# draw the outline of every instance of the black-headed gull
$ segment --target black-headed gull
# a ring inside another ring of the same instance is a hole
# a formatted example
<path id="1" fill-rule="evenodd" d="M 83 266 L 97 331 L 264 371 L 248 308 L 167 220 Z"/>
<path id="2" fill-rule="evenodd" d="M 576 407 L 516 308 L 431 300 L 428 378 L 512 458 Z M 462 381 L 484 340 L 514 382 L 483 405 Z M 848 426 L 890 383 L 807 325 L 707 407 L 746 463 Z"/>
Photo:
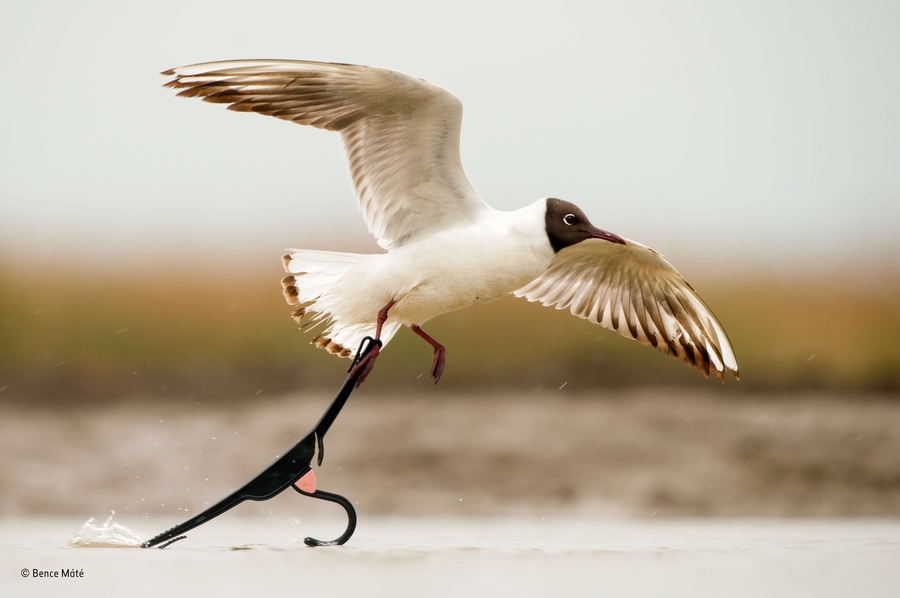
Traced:
<path id="1" fill-rule="evenodd" d="M 708 375 L 712 371 L 721 381 L 728 371 L 738 378 L 738 367 L 729 338 L 713 313 L 681 275 L 656 250 L 594 227 L 577 205 L 556 198 L 541 199 L 515 211 L 499 211 L 486 204 L 469 183 L 460 162 L 459 145 L 462 105 L 451 93 L 426 81 L 387 69 L 345 64 L 282 60 L 239 60 L 196 64 L 163 72 L 174 78 L 166 84 L 186 96 L 226 104 L 231 110 L 261 113 L 296 123 L 340 132 L 348 158 L 353 184 L 366 225 L 386 253 L 369 255 L 294 249 L 282 259 L 289 275 L 283 279 L 284 293 L 298 324 L 325 323 L 325 330 L 311 342 L 333 354 L 348 358 L 367 334 L 386 344 L 402 326 L 408 326 L 435 349 L 431 374 L 436 383 L 444 370 L 445 348 L 419 327 L 433 317 L 511 294 L 561 309 L 678 358 Z M 359 382 L 369 374 L 378 353 L 377 348 L 358 366 Z"/>

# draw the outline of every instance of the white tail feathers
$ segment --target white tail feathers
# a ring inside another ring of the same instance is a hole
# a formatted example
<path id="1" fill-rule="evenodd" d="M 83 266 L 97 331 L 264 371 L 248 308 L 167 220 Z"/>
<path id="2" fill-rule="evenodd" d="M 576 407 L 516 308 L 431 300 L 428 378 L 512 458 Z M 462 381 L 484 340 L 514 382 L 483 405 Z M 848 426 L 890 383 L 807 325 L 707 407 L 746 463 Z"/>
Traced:
<path id="1" fill-rule="evenodd" d="M 291 296 L 288 292 L 289 286 L 285 284 L 285 296 L 289 304 L 293 305 L 314 302 L 336 284 L 350 268 L 367 260 L 369 256 L 361 254 L 322 251 L 289 249 L 290 253 L 283 256 L 282 260 L 286 271 L 295 275 L 294 277 L 287 276 L 285 280 L 292 278 L 302 278 L 302 286 L 294 287 Z"/>
<path id="2" fill-rule="evenodd" d="M 372 308 L 366 305 L 365 291 L 357 290 L 354 284 L 339 284 L 352 268 L 370 261 L 376 256 L 350 253 L 289 249 L 290 253 L 282 257 L 285 270 L 291 274 L 282 279 L 283 291 L 287 303 L 297 307 L 291 315 L 305 332 L 325 323 L 325 331 L 311 339 L 311 344 L 338 356 L 352 358 L 364 336 L 374 336 L 377 313 L 381 306 Z M 381 339 L 384 346 L 400 328 L 400 323 L 388 320 L 382 330 Z"/>

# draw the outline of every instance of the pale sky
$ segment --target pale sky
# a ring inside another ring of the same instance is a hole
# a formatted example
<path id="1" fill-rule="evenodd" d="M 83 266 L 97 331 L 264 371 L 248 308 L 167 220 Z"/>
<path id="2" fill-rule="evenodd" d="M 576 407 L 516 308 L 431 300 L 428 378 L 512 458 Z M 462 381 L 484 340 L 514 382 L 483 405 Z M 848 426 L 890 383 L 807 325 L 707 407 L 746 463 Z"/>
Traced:
<path id="1" fill-rule="evenodd" d="M 446 2 L 160 1 L 148 2 L 4 2 L 0 7 L 0 246 L 4 262 L 32 256 L 116 260 L 139 250 L 178 252 L 189 261 L 215 255 L 225 261 L 244 254 L 279 256 L 283 247 L 378 250 L 357 214 L 338 136 L 257 115 L 232 113 L 217 105 L 176 98 L 158 72 L 171 67 L 205 61 L 244 58 L 282 58 L 349 62 L 391 67 L 442 85 L 463 100 L 462 160 L 471 182 L 489 204 L 509 210 L 554 195 L 578 203 L 598 226 L 657 248 L 671 259 L 717 263 L 758 258 L 773 267 L 896 260 L 900 248 L 900 4 L 895 0 L 772 0 L 521 2 Z"/>

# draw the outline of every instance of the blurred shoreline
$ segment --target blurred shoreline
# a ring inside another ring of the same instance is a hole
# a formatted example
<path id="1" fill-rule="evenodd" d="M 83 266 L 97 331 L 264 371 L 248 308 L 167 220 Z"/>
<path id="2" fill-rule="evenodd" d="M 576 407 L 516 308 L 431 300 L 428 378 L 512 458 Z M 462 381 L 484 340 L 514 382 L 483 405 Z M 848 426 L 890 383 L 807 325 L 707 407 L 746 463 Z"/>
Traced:
<path id="1" fill-rule="evenodd" d="M 600 397 L 561 390 L 526 393 L 470 394 L 431 388 L 415 396 L 379 394 L 363 387 L 351 399 L 326 439 L 326 460 L 317 473 L 320 487 L 347 495 L 363 515 L 450 516 L 773 517 L 898 517 L 900 510 L 900 401 L 897 396 L 835 396 L 819 393 L 721 395 L 683 390 L 625 390 Z M 103 517 L 111 511 L 130 518 L 165 513 L 176 519 L 204 508 L 250 478 L 307 432 L 331 400 L 332 392 L 288 395 L 221 404 L 136 399 L 112 405 L 62 409 L 0 404 L 0 487 L 4 488 L 0 517 L 62 514 Z M 279 513 L 291 517 L 318 506 L 280 498 L 266 503 L 242 505 L 237 514 Z"/>
<path id="2" fill-rule="evenodd" d="M 410 516 L 560 514 L 641 517 L 894 517 L 900 515 L 900 334 L 900 279 L 893 268 L 800 277 L 761 276 L 745 279 L 731 272 L 684 273 L 721 319 L 736 349 L 743 379 L 720 385 L 666 356 L 564 313 L 510 298 L 433 320 L 427 330 L 447 345 L 447 369 L 438 387 L 427 378 L 432 353 L 415 335 L 399 333 L 331 431 L 321 485 L 352 497 L 361 513 Z M 278 263 L 263 266 L 201 269 L 190 263 L 114 271 L 0 263 L 0 485 L 5 490 L 0 515 L 87 515 L 195 512 L 248 479 L 309 430 L 329 402 L 349 363 L 308 346 L 309 336 L 296 330 L 280 292 Z M 248 507 L 251 514 L 281 506 Z"/>
<path id="3" fill-rule="evenodd" d="M 27 405 L 114 404 L 123 397 L 147 396 L 159 401 L 238 401 L 306 389 L 329 388 L 342 378 L 346 363 L 308 345 L 313 335 L 298 331 L 281 296 L 279 263 L 268 260 L 258 267 L 197 267 L 189 262 L 115 271 L 60 268 L 50 264 L 0 264 L 0 401 Z M 729 394 L 781 392 L 877 393 L 895 397 L 900 391 L 900 309 L 900 276 L 895 268 L 873 264 L 870 268 L 793 277 L 754 275 L 746 278 L 733 272 L 684 273 L 722 321 L 735 347 L 743 380 L 720 386 L 673 359 L 571 315 L 512 298 L 439 317 L 427 324 L 428 332 L 446 344 L 449 356 L 441 388 L 464 392 L 568 388 L 580 392 L 637 387 L 691 389 Z M 431 362 L 430 350 L 416 337 L 403 331 L 392 341 L 367 385 L 379 392 L 419 392 Z"/>

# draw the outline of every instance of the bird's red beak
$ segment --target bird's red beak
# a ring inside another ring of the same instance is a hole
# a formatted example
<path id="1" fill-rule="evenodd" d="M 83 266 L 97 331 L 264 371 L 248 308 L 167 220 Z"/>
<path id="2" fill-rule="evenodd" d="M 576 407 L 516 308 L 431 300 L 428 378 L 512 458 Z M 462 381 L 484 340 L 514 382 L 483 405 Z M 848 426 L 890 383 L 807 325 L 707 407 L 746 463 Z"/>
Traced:
<path id="1" fill-rule="evenodd" d="M 593 228 L 588 231 L 589 237 L 605 240 L 613 243 L 622 244 L 626 244 L 625 240 L 617 235 L 600 229 Z"/>

